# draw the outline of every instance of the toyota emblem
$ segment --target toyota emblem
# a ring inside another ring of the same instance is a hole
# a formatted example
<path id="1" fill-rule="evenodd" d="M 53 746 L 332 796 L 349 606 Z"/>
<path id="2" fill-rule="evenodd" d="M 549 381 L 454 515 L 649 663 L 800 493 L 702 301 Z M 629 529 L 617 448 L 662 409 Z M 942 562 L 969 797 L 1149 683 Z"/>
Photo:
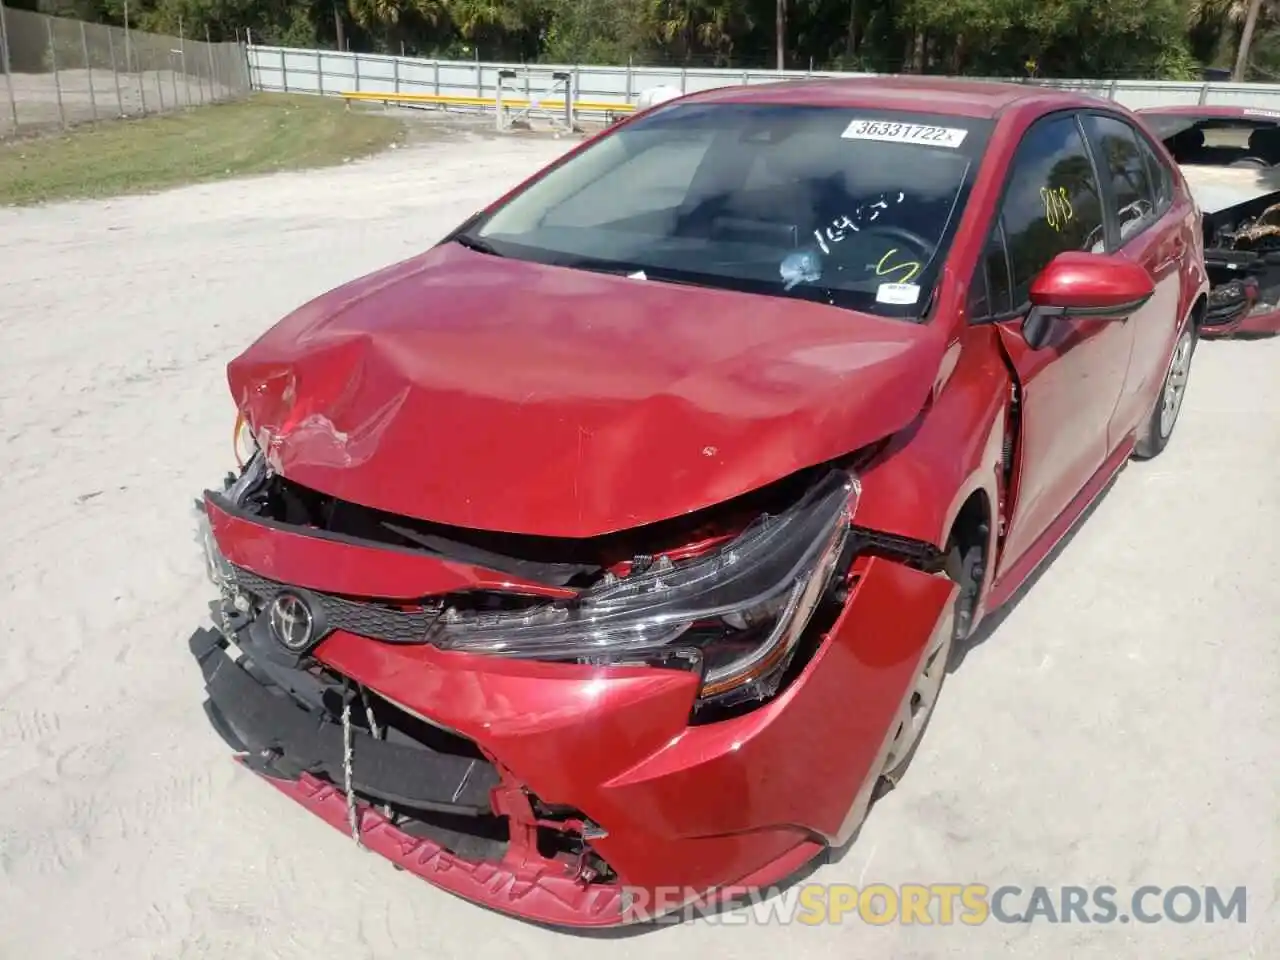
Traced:
<path id="1" fill-rule="evenodd" d="M 270 628 L 277 640 L 287 649 L 296 654 L 304 650 L 313 642 L 315 634 L 315 622 L 311 609 L 301 597 L 292 593 L 285 592 L 278 595 L 271 604 L 269 615 Z"/>

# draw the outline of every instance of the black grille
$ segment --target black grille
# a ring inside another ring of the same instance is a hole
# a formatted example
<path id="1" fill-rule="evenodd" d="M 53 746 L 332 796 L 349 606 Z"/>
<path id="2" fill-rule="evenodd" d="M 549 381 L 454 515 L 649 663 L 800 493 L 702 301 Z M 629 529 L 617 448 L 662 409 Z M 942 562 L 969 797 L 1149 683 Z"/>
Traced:
<path id="1" fill-rule="evenodd" d="M 320 607 L 318 619 L 325 624 L 325 632 L 339 630 L 371 639 L 398 644 L 421 644 L 427 642 L 430 629 L 440 615 L 440 605 L 419 610 L 407 611 L 371 602 L 360 602 L 333 595 L 307 590 L 306 594 Z M 282 591 L 298 592 L 296 588 L 261 577 L 243 568 L 235 567 L 235 581 L 241 589 L 258 597 L 267 605 Z"/>
<path id="2" fill-rule="evenodd" d="M 315 679 L 314 673 L 255 660 L 251 654 L 234 661 L 225 655 L 226 638 L 216 631 L 204 629 L 193 634 L 189 646 L 201 666 L 209 696 L 205 709 L 210 722 L 234 751 L 249 754 L 244 762 L 271 777 L 295 778 L 304 771 L 339 785 L 344 783 L 347 743 L 342 724 L 326 700 L 341 700 L 347 693 L 346 686 L 329 686 L 318 703 L 286 693 Z M 368 697 L 380 729 L 373 736 L 362 709 L 354 711 L 350 745 L 352 787 L 361 797 L 386 802 L 420 819 L 432 811 L 450 816 L 454 825 L 492 825 L 490 792 L 500 781 L 499 773 L 470 740 L 420 721 L 373 693 Z"/>

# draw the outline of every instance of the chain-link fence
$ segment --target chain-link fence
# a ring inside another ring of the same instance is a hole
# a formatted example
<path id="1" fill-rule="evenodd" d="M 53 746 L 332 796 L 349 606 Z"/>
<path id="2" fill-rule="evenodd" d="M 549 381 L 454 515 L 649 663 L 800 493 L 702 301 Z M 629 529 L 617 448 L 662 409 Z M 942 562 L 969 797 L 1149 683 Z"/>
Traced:
<path id="1" fill-rule="evenodd" d="M 161 113 L 246 96 L 251 87 L 244 47 L 236 43 L 209 43 L 181 36 L 164 36 L 6 8 L 0 0 L 0 67 L 4 77 L 0 89 L 0 138 L 115 118 Z"/>

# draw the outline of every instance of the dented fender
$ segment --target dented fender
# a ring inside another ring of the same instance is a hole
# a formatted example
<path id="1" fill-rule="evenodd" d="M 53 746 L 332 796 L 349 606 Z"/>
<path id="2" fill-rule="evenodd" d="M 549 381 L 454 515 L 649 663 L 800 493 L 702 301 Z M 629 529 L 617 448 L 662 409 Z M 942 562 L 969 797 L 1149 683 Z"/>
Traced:
<path id="1" fill-rule="evenodd" d="M 997 534 L 1001 499 L 1001 459 L 1013 382 L 1006 366 L 1001 362 L 994 327 L 982 325 L 965 328 L 951 347 L 958 352 L 954 368 L 913 423 L 892 438 L 887 447 L 859 472 L 862 486 L 857 519 L 860 526 L 930 544 L 942 551 L 964 503 L 977 491 L 985 495 L 991 510 L 991 550 Z"/>

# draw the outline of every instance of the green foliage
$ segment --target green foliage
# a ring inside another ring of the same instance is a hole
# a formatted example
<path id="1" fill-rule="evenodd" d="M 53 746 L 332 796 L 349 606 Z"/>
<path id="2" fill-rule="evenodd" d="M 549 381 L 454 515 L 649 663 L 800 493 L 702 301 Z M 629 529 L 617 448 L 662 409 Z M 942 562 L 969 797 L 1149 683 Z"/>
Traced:
<path id="1" fill-rule="evenodd" d="M 776 0 L 129 0 L 130 20 L 138 28 L 173 34 L 181 23 L 186 36 L 227 39 L 248 28 L 260 41 L 295 46 L 335 46 L 339 40 L 356 50 L 565 63 L 674 63 L 692 66 L 768 67 L 774 65 Z M 1006 76 L 1195 79 L 1203 62 L 1230 59 L 1248 0 L 786 0 L 786 57 L 787 67 Z M 35 6 L 88 20 L 122 24 L 125 0 L 7 0 L 13 6 Z M 1269 31 L 1280 26 L 1280 0 L 1265 0 L 1257 39 L 1258 67 L 1265 72 L 1280 67 L 1280 44 Z"/>
<path id="2" fill-rule="evenodd" d="M 646 16 L 649 8 L 649 0 L 548 0 L 544 7 L 545 29 L 542 38 L 541 60 L 551 63 L 587 63 L 618 64 L 628 62 L 629 57 L 642 61 L 657 42 L 652 23 Z"/>

